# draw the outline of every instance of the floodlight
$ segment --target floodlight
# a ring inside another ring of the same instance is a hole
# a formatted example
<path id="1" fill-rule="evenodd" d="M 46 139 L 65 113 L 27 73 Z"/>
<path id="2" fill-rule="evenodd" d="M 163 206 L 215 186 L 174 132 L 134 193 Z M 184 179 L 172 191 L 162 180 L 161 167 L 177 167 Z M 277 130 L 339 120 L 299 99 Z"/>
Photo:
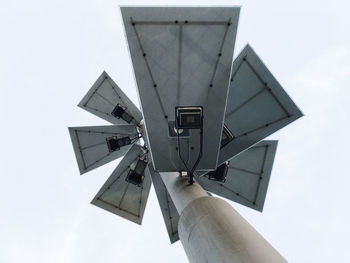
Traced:
<path id="1" fill-rule="evenodd" d="M 118 150 L 122 147 L 128 145 L 130 145 L 132 141 L 131 140 L 129 137 L 130 136 L 118 138 L 118 136 L 111 136 L 113 137 L 106 138 L 108 148 L 110 152 L 112 152 Z"/>
<path id="2" fill-rule="evenodd" d="M 176 127 L 179 129 L 201 129 L 203 124 L 202 123 L 203 116 L 202 107 L 186 107 L 180 106 L 182 107 L 177 107 L 175 108 L 176 120 Z"/>
<path id="3" fill-rule="evenodd" d="M 210 180 L 214 180 L 225 183 L 224 182 L 226 181 L 226 178 L 229 166 L 229 162 L 225 162 L 225 163 L 221 165 L 214 171 L 209 172 L 208 175 L 208 179 Z"/>
<path id="4" fill-rule="evenodd" d="M 148 162 L 146 160 L 140 159 L 139 159 L 134 169 L 130 169 L 130 170 L 127 177 L 126 176 L 126 181 L 138 186 L 141 186 L 144 178 L 144 171 L 146 167 Z"/>
<path id="5" fill-rule="evenodd" d="M 223 129 L 221 141 L 221 147 L 225 146 L 227 144 L 234 138 L 233 135 L 226 125 L 224 123 Z"/>
<path id="6" fill-rule="evenodd" d="M 121 106 L 119 103 L 118 103 L 114 109 L 111 114 L 115 117 L 119 119 L 121 119 L 120 118 L 124 120 L 128 123 L 130 123 L 133 119 L 133 117 L 129 114 L 126 111 L 126 107 Z"/>

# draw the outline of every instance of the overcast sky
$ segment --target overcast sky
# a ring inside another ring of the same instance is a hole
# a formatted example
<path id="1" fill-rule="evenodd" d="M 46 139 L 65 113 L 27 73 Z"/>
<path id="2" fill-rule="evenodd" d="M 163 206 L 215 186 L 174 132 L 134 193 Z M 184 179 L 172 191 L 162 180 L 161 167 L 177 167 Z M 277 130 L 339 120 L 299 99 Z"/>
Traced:
<path id="1" fill-rule="evenodd" d="M 102 71 L 106 70 L 132 100 L 138 102 L 118 5 L 143 4 L 242 5 L 235 51 L 236 56 L 248 41 L 306 116 L 268 138 L 280 140 L 263 214 L 230 202 L 289 262 L 349 262 L 350 182 L 349 126 L 350 100 L 350 1 L 297 0 L 293 1 L 132 1 L 63 0 L 39 1 L 10 0 L 0 3 L 0 134 L 0 262 L 52 263 L 141 262 L 188 262 L 181 243 L 170 244 L 153 187 L 148 201 L 142 227 L 89 204 L 91 200 L 119 162 L 114 161 L 83 176 L 79 174 L 67 128 L 73 126 L 105 125 L 106 122 L 76 107 L 78 103 Z"/>

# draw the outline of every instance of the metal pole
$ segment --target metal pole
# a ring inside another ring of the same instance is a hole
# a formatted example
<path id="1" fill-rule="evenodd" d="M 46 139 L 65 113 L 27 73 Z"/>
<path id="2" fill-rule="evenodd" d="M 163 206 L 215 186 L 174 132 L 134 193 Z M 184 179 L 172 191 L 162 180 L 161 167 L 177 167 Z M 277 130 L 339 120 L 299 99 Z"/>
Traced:
<path id="1" fill-rule="evenodd" d="M 179 236 L 188 258 L 191 263 L 226 263 L 257 262 L 261 263 L 282 262 L 287 262 L 257 231 L 226 202 L 221 199 L 209 196 L 197 182 L 189 186 L 188 178 L 180 177 L 178 173 L 160 173 L 162 179 L 169 193 L 180 216 L 178 228 Z"/>

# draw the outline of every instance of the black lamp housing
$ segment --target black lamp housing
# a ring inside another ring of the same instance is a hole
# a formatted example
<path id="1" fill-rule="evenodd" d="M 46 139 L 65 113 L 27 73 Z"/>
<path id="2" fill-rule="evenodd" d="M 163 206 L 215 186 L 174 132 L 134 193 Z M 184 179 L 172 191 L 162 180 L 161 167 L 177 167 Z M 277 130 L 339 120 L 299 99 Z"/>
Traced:
<path id="1" fill-rule="evenodd" d="M 117 136 L 114 136 L 106 138 L 107 145 L 109 152 L 113 152 L 120 149 L 120 148 L 124 146 L 132 144 L 131 143 L 131 139 L 127 136 L 128 137 L 124 137 L 118 138 Z"/>
<path id="2" fill-rule="evenodd" d="M 222 133 L 221 144 L 221 148 L 228 144 L 228 143 L 234 139 L 234 136 L 233 135 L 226 125 L 224 124 Z"/>
<path id="3" fill-rule="evenodd" d="M 208 179 L 218 181 L 224 183 L 226 180 L 226 178 L 229 166 L 229 162 L 226 162 L 221 165 L 214 171 L 209 172 L 208 175 Z"/>
<path id="4" fill-rule="evenodd" d="M 175 123 L 177 128 L 182 129 L 201 129 L 203 125 L 203 108 L 200 106 L 179 106 L 175 108 L 175 116 L 176 118 Z"/>
<path id="5" fill-rule="evenodd" d="M 126 111 L 126 107 L 124 107 L 118 103 L 111 113 L 111 115 L 112 115 L 117 118 L 120 119 L 120 118 L 124 120 L 128 123 L 130 123 L 133 119 L 133 117 L 129 114 Z"/>
<path id="6" fill-rule="evenodd" d="M 142 185 L 145 175 L 144 176 L 144 171 L 148 163 L 147 160 L 143 160 L 139 159 L 134 169 L 130 169 L 128 174 L 125 180 L 130 183 L 140 187 Z"/>

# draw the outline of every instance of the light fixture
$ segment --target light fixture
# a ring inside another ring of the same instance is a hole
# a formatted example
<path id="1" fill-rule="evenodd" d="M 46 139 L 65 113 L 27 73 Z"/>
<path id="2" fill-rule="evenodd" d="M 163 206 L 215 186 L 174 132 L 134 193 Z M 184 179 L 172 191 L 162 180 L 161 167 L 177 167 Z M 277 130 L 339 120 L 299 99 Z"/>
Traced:
<path id="1" fill-rule="evenodd" d="M 209 172 L 208 174 L 208 178 L 211 180 L 214 180 L 225 183 L 224 182 L 226 181 L 226 178 L 229 166 L 229 162 L 226 162 L 221 165 L 214 171 Z"/>
<path id="2" fill-rule="evenodd" d="M 115 117 L 119 119 L 120 118 L 124 120 L 128 123 L 130 123 L 133 119 L 133 117 L 129 114 L 126 111 L 126 107 L 124 107 L 118 103 L 114 109 L 113 110 L 111 114 Z"/>
<path id="3" fill-rule="evenodd" d="M 107 146 L 108 146 L 109 152 L 113 152 L 120 149 L 122 147 L 131 144 L 131 140 L 128 136 L 126 137 L 118 138 L 117 136 L 114 136 L 106 138 Z"/>
<path id="4" fill-rule="evenodd" d="M 176 127 L 180 129 L 201 129 L 202 127 L 203 111 L 201 106 L 179 106 L 175 108 L 176 122 Z"/>
<path id="5" fill-rule="evenodd" d="M 134 169 L 130 169 L 130 170 L 126 178 L 126 181 L 135 185 L 140 186 L 142 185 L 144 177 L 144 171 L 146 167 L 148 162 L 145 160 L 143 160 L 139 159 Z"/>
<path id="6" fill-rule="evenodd" d="M 234 136 L 233 135 L 226 125 L 224 123 L 222 134 L 221 143 L 221 147 L 223 147 L 227 144 L 232 140 L 233 140 Z"/>

